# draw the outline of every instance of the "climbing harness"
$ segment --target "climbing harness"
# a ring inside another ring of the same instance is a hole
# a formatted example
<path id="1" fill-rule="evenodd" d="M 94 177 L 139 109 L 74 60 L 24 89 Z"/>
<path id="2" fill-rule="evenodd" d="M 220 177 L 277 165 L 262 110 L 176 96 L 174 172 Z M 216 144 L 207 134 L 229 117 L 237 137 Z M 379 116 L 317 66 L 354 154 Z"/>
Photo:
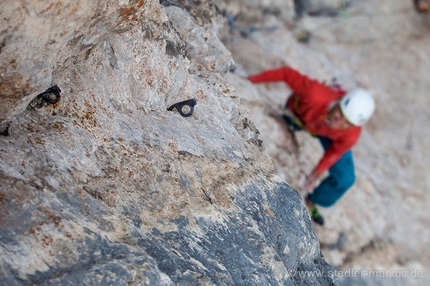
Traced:
<path id="1" fill-rule="evenodd" d="M 37 96 L 37 98 L 42 98 L 46 101 L 51 104 L 53 104 L 57 103 L 60 99 L 60 92 L 61 92 L 60 88 L 56 85 L 49 88 L 45 91 Z"/>
<path id="2" fill-rule="evenodd" d="M 181 115 L 181 116 L 186 117 L 188 117 L 192 115 L 194 111 L 194 107 L 196 104 L 196 99 L 195 98 L 191 99 L 179 102 L 172 105 L 166 110 L 171 111 L 174 109 L 172 108 L 176 108 Z M 190 109 L 188 112 L 184 112 L 183 109 L 186 105 Z"/>
<path id="3" fill-rule="evenodd" d="M 304 129 L 304 125 L 302 120 L 301 119 L 298 115 L 298 111 L 299 97 L 297 96 L 293 93 L 288 99 L 285 105 L 284 113 L 282 116 L 289 126 L 291 126 L 295 131 L 299 131 Z M 289 110 L 288 102 L 291 100 L 292 101 L 293 109 L 294 110 Z"/>

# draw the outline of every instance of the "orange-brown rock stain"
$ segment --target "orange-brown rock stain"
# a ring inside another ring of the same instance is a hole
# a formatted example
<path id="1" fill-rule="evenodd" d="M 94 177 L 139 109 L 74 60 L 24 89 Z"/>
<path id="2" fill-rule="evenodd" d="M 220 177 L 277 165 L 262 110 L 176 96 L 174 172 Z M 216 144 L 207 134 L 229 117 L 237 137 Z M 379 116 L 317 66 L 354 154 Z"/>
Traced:
<path id="1" fill-rule="evenodd" d="M 122 10 L 121 11 L 121 16 L 124 20 L 128 21 L 129 20 L 133 20 L 135 17 L 136 10 L 135 9 L 131 7 L 132 8 L 126 8 Z"/>
<path id="2" fill-rule="evenodd" d="M 46 220 L 41 222 L 40 225 L 41 225 L 49 223 L 53 223 L 55 227 L 59 227 L 62 221 L 62 218 L 59 216 L 57 216 L 50 212 L 49 210 L 45 210 L 44 212 L 47 219 Z"/>
<path id="3" fill-rule="evenodd" d="M 53 241 L 53 238 L 47 235 L 46 235 L 41 239 L 42 245 L 43 247 L 47 247 L 51 245 L 52 245 Z"/>

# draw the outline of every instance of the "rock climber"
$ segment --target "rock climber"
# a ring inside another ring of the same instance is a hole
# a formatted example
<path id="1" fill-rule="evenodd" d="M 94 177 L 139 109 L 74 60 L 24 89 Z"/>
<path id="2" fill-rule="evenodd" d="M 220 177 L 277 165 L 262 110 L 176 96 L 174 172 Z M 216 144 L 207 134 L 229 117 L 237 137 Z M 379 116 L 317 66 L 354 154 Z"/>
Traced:
<path id="1" fill-rule="evenodd" d="M 340 88 L 326 85 L 303 75 L 291 67 L 286 66 L 276 69 L 268 70 L 258 74 L 251 75 L 247 78 L 253 83 L 263 83 L 283 81 L 292 89 L 293 93 L 287 100 L 285 109 L 291 115 L 285 117 L 288 123 L 293 126 L 295 130 L 303 129 L 317 137 L 325 150 L 324 154 L 318 163 L 306 179 L 302 187 L 306 195 L 305 201 L 313 220 L 320 225 L 324 225 L 324 218 L 315 206 L 329 207 L 339 200 L 353 184 L 355 180 L 355 174 L 351 149 L 359 138 L 363 125 L 372 115 L 375 109 L 375 102 L 371 94 L 366 90 L 358 88 L 347 92 Z M 315 188 L 316 183 L 327 169 L 329 175 Z"/>

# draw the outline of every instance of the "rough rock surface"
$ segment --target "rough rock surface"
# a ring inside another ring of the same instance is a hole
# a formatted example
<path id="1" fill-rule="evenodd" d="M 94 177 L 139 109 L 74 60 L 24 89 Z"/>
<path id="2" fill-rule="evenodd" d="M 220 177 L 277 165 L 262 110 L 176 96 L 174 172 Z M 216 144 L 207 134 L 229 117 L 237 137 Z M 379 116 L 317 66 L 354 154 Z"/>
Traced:
<path id="1" fill-rule="evenodd" d="M 97 1 L 6 1 L 0 3 L 0 23 L 2 27 L 0 50 L 1 77 L 0 196 L 0 285 L 329 285 L 335 282 L 328 273 L 332 269 L 322 257 L 318 241 L 300 196 L 291 186 L 274 175 L 273 165 L 264 153 L 259 133 L 226 75 L 234 64 L 231 54 L 218 39 L 221 21 L 219 8 L 210 1 L 101 0 Z M 197 103 L 193 116 L 182 118 L 176 110 L 166 111 L 170 104 L 194 97 Z M 36 96 L 54 84 L 61 89 L 61 100 L 55 104 L 45 102 Z M 320 276 L 302 276 L 299 271 L 319 271 Z"/>

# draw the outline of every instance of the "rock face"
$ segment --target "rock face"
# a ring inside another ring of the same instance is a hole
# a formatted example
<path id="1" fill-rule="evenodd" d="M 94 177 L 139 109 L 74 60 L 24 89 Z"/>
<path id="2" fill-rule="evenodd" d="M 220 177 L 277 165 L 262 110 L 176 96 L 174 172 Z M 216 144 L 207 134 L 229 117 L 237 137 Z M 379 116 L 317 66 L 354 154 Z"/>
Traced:
<path id="1" fill-rule="evenodd" d="M 273 163 L 266 157 L 259 133 L 226 75 L 234 64 L 231 54 L 218 39 L 221 23 L 219 9 L 212 1 L 67 1 L 61 1 L 4 1 L 0 4 L 2 33 L 0 48 L 1 77 L 0 198 L 0 269 L 3 285 L 329 285 L 335 283 L 329 274 L 332 269 L 323 259 L 306 210 L 298 193 L 274 174 Z M 191 117 L 183 117 L 175 110 L 166 111 L 171 104 L 195 97 L 197 104 Z M 51 104 L 36 96 L 55 84 L 62 90 L 59 103 Z M 304 271 L 317 271 L 319 275 L 303 275 Z"/>

